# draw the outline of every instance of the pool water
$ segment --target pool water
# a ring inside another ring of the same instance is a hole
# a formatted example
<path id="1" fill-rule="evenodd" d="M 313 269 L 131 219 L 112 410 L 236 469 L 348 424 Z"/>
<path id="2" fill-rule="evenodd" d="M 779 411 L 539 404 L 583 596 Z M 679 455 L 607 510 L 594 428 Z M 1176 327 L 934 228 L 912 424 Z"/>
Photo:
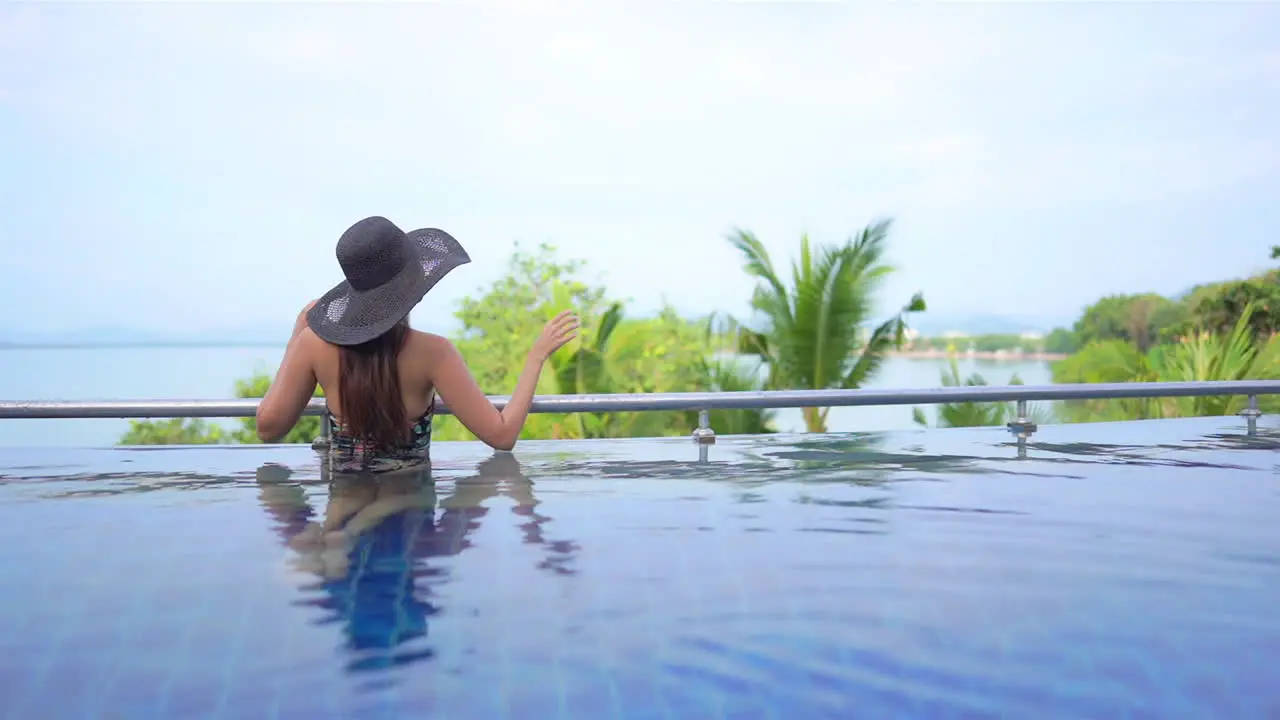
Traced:
<path id="1" fill-rule="evenodd" d="M 1021 461 L 1002 430 L 928 430 L 887 434 L 722 438 L 702 464 L 687 439 L 527 443 L 509 455 L 464 442 L 437 445 L 432 477 L 410 474 L 374 481 L 323 473 L 319 456 L 303 447 L 5 450 L 0 456 L 1 716 L 25 720 L 73 718 L 796 718 L 1029 717 L 1280 718 L 1280 428 L 1265 417 L 1257 437 L 1246 437 L 1237 418 L 1043 427 Z M 349 533 L 320 534 L 326 516 Z"/>

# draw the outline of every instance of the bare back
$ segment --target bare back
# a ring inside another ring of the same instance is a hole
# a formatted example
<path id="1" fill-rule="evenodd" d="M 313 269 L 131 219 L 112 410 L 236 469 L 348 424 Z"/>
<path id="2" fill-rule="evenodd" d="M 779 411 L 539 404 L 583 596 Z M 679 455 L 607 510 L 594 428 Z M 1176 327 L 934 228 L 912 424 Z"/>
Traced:
<path id="1" fill-rule="evenodd" d="M 430 409 L 435 398 L 430 369 L 432 364 L 433 346 L 443 339 L 429 334 L 411 330 L 397 359 L 402 400 L 408 420 L 413 423 Z M 339 419 L 343 416 L 340 401 L 340 348 L 316 337 L 311 345 L 311 359 L 317 381 L 324 393 L 330 413 Z"/>

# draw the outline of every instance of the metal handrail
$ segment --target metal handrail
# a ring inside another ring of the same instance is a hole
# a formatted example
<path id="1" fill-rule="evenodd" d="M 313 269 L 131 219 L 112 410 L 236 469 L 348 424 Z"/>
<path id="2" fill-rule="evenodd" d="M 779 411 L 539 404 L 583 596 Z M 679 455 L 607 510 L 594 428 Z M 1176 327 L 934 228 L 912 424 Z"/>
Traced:
<path id="1" fill-rule="evenodd" d="M 870 406 L 967 402 L 1016 402 L 1015 418 L 1006 425 L 1015 438 L 1019 459 L 1027 456 L 1027 439 L 1039 429 L 1028 413 L 1028 401 L 1214 396 L 1248 396 L 1248 405 L 1240 414 L 1246 418 L 1248 435 L 1257 435 L 1258 395 L 1280 394 L 1280 381 L 1221 381 L 1201 382 L 1074 384 L 1039 386 L 976 386 L 891 390 L 803 390 L 542 396 L 533 398 L 530 413 L 555 413 L 698 410 L 698 426 L 691 435 L 699 447 L 699 462 L 707 462 L 709 446 L 717 441 L 710 423 L 710 410 Z M 65 418 L 137 418 L 254 417 L 260 399 L 234 400 L 39 401 L 0 401 L 0 419 Z M 326 415 L 325 400 L 315 397 L 306 406 L 304 415 Z M 321 435 L 311 445 L 320 450 L 329 445 L 329 422 L 321 423 Z M 489 397 L 499 409 L 509 403 L 509 396 Z M 448 415 L 448 406 L 437 399 L 435 412 Z"/>
<path id="2" fill-rule="evenodd" d="M 1212 396 L 1251 396 L 1280 394 L 1280 381 L 1218 381 L 1210 382 L 1175 382 L 1072 384 L 1033 386 L 976 386 L 911 389 L 801 390 L 535 396 L 530 411 L 534 413 L 554 413 L 768 409 L 808 407 L 834 407 L 1015 401 L 1021 404 L 1034 401 Z M 0 401 L 0 419 L 25 419 L 253 417 L 259 403 L 258 399 L 231 400 L 10 401 Z M 304 415 L 322 415 L 326 412 L 323 398 L 315 398 L 307 405 Z M 489 399 L 501 409 L 510 397 L 494 396 Z M 449 414 L 447 405 L 437 399 L 435 412 Z"/>

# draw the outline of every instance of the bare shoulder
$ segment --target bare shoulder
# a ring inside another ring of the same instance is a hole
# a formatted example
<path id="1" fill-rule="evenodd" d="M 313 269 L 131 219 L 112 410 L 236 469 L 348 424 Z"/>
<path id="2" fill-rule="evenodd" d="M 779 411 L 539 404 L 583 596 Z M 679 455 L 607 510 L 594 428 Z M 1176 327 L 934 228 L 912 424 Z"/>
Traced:
<path id="1" fill-rule="evenodd" d="M 450 350 L 454 347 L 452 341 L 445 337 L 440 335 L 415 330 L 411 330 L 409 338 L 409 342 L 413 344 L 417 347 L 426 350 Z"/>
<path id="2" fill-rule="evenodd" d="M 411 353 L 429 367 L 434 366 L 437 362 L 456 355 L 457 351 L 452 341 L 445 337 L 435 334 L 412 330 L 408 340 Z"/>
<path id="3" fill-rule="evenodd" d="M 305 327 L 298 334 L 296 338 L 296 344 L 303 357 L 314 359 L 331 347 L 328 343 L 315 334 L 310 327 Z"/>

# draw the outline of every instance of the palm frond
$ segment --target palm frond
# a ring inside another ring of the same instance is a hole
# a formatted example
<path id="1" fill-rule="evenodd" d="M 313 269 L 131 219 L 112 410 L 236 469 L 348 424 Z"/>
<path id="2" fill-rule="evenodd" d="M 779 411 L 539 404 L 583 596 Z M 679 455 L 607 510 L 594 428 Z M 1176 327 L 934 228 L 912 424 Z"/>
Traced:
<path id="1" fill-rule="evenodd" d="M 769 314 L 790 314 L 782 312 L 786 306 L 785 302 L 777 303 L 777 299 L 785 299 L 788 294 L 785 286 L 778 277 L 764 244 L 753 233 L 744 230 L 736 230 L 729 238 L 731 243 L 742 253 L 744 262 L 743 269 L 750 275 L 765 283 L 768 289 L 767 293 L 761 293 L 758 288 L 752 304 L 763 295 L 771 295 L 775 303 L 771 305 Z"/>
<path id="2" fill-rule="evenodd" d="M 606 311 L 602 316 L 597 330 L 594 344 L 597 351 L 603 350 L 617 326 L 621 322 L 623 315 L 623 305 L 619 302 L 614 302 Z"/>
<path id="3" fill-rule="evenodd" d="M 850 388 L 860 387 L 878 371 L 887 357 L 889 351 L 903 346 L 907 327 L 906 316 L 911 313 L 923 311 L 926 307 L 922 294 L 916 293 L 898 315 L 884 322 L 873 330 L 857 359 L 844 378 L 842 386 Z"/>

